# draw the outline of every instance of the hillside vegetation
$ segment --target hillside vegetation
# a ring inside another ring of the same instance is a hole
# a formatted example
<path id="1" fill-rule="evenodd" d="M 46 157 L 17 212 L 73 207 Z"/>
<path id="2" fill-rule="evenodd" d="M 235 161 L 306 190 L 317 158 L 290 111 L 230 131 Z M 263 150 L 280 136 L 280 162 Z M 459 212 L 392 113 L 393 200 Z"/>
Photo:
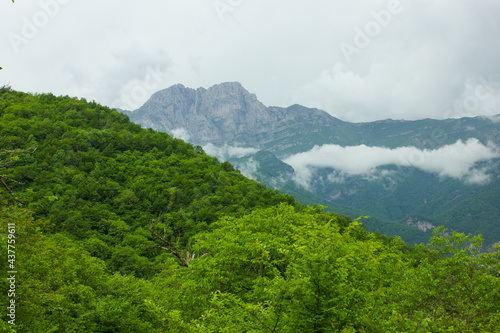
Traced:
<path id="1" fill-rule="evenodd" d="M 192 89 L 178 84 L 154 93 L 140 108 L 132 112 L 120 110 L 143 127 L 171 133 L 182 133 L 182 137 L 192 143 L 206 147 L 207 152 L 228 161 L 245 175 L 281 192 L 291 195 L 302 204 L 320 203 L 329 210 L 355 218 L 361 214 L 372 217 L 364 222 L 369 231 L 379 230 L 388 235 L 398 235 L 410 244 L 426 242 L 432 237 L 432 227 L 440 225 L 466 233 L 483 234 L 485 247 L 489 247 L 500 241 L 500 211 L 498 204 L 500 197 L 500 158 L 496 147 L 500 147 L 500 127 L 496 117 L 466 117 L 458 119 L 384 120 L 360 123 L 345 122 L 324 111 L 299 105 L 285 107 L 267 107 L 238 82 L 225 82 L 205 88 Z M 473 160 L 482 144 L 496 152 L 484 160 Z M 422 159 L 415 156 L 437 153 L 434 158 Z M 463 161 L 471 158 L 473 163 L 467 168 Z M 419 229 L 414 220 L 429 227 Z M 456 165 L 461 165 L 462 173 L 456 173 Z M 444 159 L 445 152 L 451 155 Z"/>
<path id="2" fill-rule="evenodd" d="M 16 268 L 15 296 L 9 279 L 1 278 L 0 295 L 4 309 L 15 300 L 15 319 L 2 314 L 0 330 L 7 332 L 402 332 L 494 332 L 500 324 L 500 278 L 498 268 L 499 252 L 481 253 L 481 238 L 438 229 L 428 245 L 410 247 L 399 239 L 368 232 L 359 221 L 323 211 L 317 206 L 303 206 L 287 195 L 282 195 L 244 177 L 228 163 L 220 163 L 202 150 L 166 134 L 144 129 L 130 122 L 127 116 L 92 102 L 49 94 L 31 95 L 2 87 L 0 91 L 0 174 L 4 183 L 0 189 L 0 241 L 3 253 L 7 254 L 9 245 L 15 245 L 15 261 L 0 260 L 2 274 Z M 13 224 L 15 234 L 8 231 Z"/>

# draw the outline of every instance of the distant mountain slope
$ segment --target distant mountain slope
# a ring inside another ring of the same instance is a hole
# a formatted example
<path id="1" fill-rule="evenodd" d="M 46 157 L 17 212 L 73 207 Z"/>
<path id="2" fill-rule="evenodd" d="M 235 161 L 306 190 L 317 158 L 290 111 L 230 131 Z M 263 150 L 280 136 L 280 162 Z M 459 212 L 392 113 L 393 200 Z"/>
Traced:
<path id="1" fill-rule="evenodd" d="M 246 175 L 259 180 L 268 186 L 293 195 L 304 204 L 319 203 L 338 211 L 363 212 L 384 221 L 391 221 L 420 227 L 430 236 L 430 230 L 427 226 L 444 224 L 451 228 L 457 227 L 460 231 L 483 234 L 488 245 L 500 241 L 500 214 L 496 208 L 500 199 L 500 185 L 497 180 L 500 170 L 498 159 L 489 160 L 480 165 L 475 165 L 481 177 L 492 180 L 488 186 L 468 184 L 465 178 L 461 179 L 439 175 L 418 167 L 418 162 L 405 165 L 386 165 L 376 168 L 373 175 L 352 175 L 328 166 L 314 166 L 310 168 L 311 177 L 307 182 L 307 188 L 297 180 L 300 172 L 284 162 L 291 155 L 305 152 L 324 145 L 382 147 L 393 149 L 400 147 L 415 147 L 420 152 L 432 151 L 474 138 L 482 145 L 490 147 L 500 146 L 500 121 L 484 117 L 439 120 L 429 119 L 410 121 L 389 119 L 365 123 L 351 123 L 342 121 L 321 110 L 295 105 L 286 108 L 265 106 L 239 84 L 234 82 L 216 85 L 208 89 L 200 88 L 195 90 L 179 85 L 157 92 L 140 108 L 134 112 L 124 111 L 135 122 L 142 126 L 172 133 L 180 133 L 191 143 L 204 146 L 210 143 L 221 148 L 225 145 L 256 148 L 259 153 L 225 157 Z M 339 153 L 338 160 L 345 158 Z M 446 158 L 438 155 L 436 159 Z"/>
<path id="2" fill-rule="evenodd" d="M 234 145 L 248 145 L 261 148 L 278 146 L 281 150 L 290 145 L 295 145 L 296 138 L 306 131 L 314 133 L 320 131 L 324 135 L 325 129 L 329 129 L 327 139 L 333 139 L 334 135 L 331 132 L 341 121 L 318 109 L 308 109 L 297 105 L 287 108 L 272 107 L 268 108 L 258 101 L 255 95 L 249 93 L 238 83 L 225 83 L 206 89 L 200 88 L 196 90 L 185 87 L 179 84 L 153 94 L 151 98 L 140 108 L 132 113 L 123 110 L 119 111 L 130 116 L 131 121 L 156 130 L 171 132 L 177 129 L 186 129 L 189 135 L 189 141 L 194 144 L 205 144 L 209 143 L 220 145 L 229 142 Z"/>
<path id="3" fill-rule="evenodd" d="M 475 137 L 485 144 L 489 140 L 500 144 L 500 127 L 489 119 L 480 117 L 470 118 L 438 120 L 428 119 L 414 121 L 394 120 L 390 119 L 366 123 L 351 123 L 342 121 L 321 110 L 295 105 L 286 108 L 265 106 L 237 82 L 217 84 L 207 89 L 202 88 L 192 89 L 179 84 L 155 93 L 142 107 L 133 112 L 122 110 L 118 110 L 128 115 L 132 121 L 144 127 L 171 133 L 175 130 L 184 129 L 189 136 L 189 142 L 199 145 L 211 143 L 217 145 L 229 144 L 237 146 L 248 146 L 269 150 L 280 156 L 310 149 L 315 145 L 334 144 L 345 146 L 365 144 L 372 146 L 396 147 L 403 146 L 416 146 L 430 149 Z"/>

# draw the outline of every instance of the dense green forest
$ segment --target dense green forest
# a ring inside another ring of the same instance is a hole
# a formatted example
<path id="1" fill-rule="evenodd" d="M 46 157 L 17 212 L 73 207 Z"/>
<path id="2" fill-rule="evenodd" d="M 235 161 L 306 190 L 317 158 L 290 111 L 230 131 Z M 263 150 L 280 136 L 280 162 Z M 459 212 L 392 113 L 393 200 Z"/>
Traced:
<path id="1" fill-rule="evenodd" d="M 399 239 L 368 232 L 358 220 L 323 211 L 320 206 L 306 206 L 243 176 L 228 163 L 220 163 L 202 150 L 166 134 L 143 129 L 115 110 L 81 99 L 42 94 L 33 95 L 2 87 L 0 91 L 0 240 L 4 258 L 0 263 L 3 278 L 0 285 L 3 310 L 0 331 L 9 332 L 403 332 L 495 332 L 500 323 L 500 277 L 498 252 L 482 253 L 481 238 L 439 229 L 427 245 L 410 247 Z M 8 272 L 16 269 L 14 293 Z M 15 318 L 7 316 L 12 299 L 15 305 Z M 7 256 L 9 245 L 15 246 L 15 259 Z"/>

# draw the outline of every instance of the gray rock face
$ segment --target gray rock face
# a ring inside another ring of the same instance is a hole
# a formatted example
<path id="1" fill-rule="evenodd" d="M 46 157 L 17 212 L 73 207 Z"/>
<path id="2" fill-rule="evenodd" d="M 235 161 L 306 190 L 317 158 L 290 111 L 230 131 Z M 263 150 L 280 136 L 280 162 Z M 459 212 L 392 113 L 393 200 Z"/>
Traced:
<path id="1" fill-rule="evenodd" d="M 155 93 L 140 109 L 128 114 L 133 122 L 140 124 L 144 127 L 167 132 L 182 128 L 188 131 L 191 143 L 203 145 L 209 143 L 220 145 L 227 143 L 234 145 L 249 145 L 255 147 L 262 147 L 274 141 L 282 139 L 295 131 L 298 135 L 301 128 L 311 126 L 324 127 L 340 121 L 320 110 L 310 109 L 296 105 L 287 108 L 267 107 L 257 100 L 257 97 L 246 90 L 237 82 L 219 84 L 206 89 L 202 88 L 194 89 L 187 88 L 179 84 Z"/>
<path id="2" fill-rule="evenodd" d="M 404 146 L 414 146 L 420 149 L 434 149 L 447 144 L 453 144 L 459 140 L 465 141 L 471 138 L 478 138 L 482 143 L 493 142 L 500 146 L 500 131 L 498 122 L 482 117 L 440 120 L 425 119 L 414 121 L 392 120 L 390 119 L 366 123 L 351 123 L 342 121 L 321 110 L 295 105 L 286 108 L 265 106 L 237 82 L 217 84 L 207 89 L 202 88 L 192 89 L 179 84 L 156 93 L 140 108 L 133 112 L 118 110 L 130 117 L 132 121 L 144 127 L 171 133 L 181 128 L 189 137 L 184 139 L 196 145 L 205 145 L 209 143 L 219 146 L 225 145 L 251 147 L 269 151 L 281 158 L 291 154 L 307 151 L 316 145 L 333 144 L 344 146 L 367 145 L 394 148 Z"/>

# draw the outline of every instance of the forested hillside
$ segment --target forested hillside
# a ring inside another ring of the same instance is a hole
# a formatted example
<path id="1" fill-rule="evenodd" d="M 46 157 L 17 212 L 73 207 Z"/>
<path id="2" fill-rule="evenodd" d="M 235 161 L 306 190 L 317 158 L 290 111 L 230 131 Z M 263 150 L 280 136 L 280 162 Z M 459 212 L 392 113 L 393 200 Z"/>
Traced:
<path id="1" fill-rule="evenodd" d="M 138 249 L 130 246 L 144 241 L 143 228 L 147 228 L 149 219 L 159 217 L 168 223 L 167 237 L 179 238 L 183 243 L 223 215 L 241 216 L 257 207 L 265 207 L 284 202 L 294 205 L 294 198 L 267 189 L 262 185 L 244 177 L 228 163 L 218 163 L 216 159 L 208 156 L 200 149 L 166 134 L 143 129 L 129 121 L 127 116 L 87 101 L 49 95 L 34 96 L 4 89 L 2 96 L 2 126 L 0 130 L 2 149 L 13 150 L 35 150 L 32 154 L 17 154 L 6 175 L 15 181 L 8 186 L 16 193 L 22 193 L 22 201 L 27 202 L 37 218 L 44 218 L 50 221 L 50 231 L 55 232 L 65 231 L 79 239 L 88 239 L 89 244 L 106 244 L 105 249 L 96 250 L 101 258 L 111 261 L 110 265 L 128 274 L 135 269 L 137 275 L 146 276 L 153 274 L 151 263 L 128 270 L 121 258 L 138 259 Z M 136 235 L 133 239 L 121 240 L 129 232 Z M 150 253 L 145 257 L 155 257 Z"/>
<path id="2" fill-rule="evenodd" d="M 4 258 L 0 264 L 2 276 L 15 269 L 15 281 L 2 278 L 0 286 L 3 313 L 0 328 L 4 332 L 397 332 L 455 331 L 460 332 L 494 332 L 500 323 L 500 280 L 498 268 L 499 252 L 481 253 L 481 239 L 439 229 L 429 245 L 410 247 L 399 240 L 366 231 L 359 221 L 296 203 L 292 197 L 280 194 L 244 177 L 228 163 L 220 163 L 202 150 L 166 134 L 144 129 L 130 122 L 127 116 L 93 102 L 48 94 L 31 95 L 2 87 L 0 91 L 0 218 L 2 226 L 0 240 Z M 14 318 L 4 309 L 13 304 L 15 308 Z"/>
<path id="3" fill-rule="evenodd" d="M 291 195 L 302 204 L 320 203 L 332 211 L 348 215 L 353 218 L 361 214 L 370 216 L 365 225 L 369 231 L 381 230 L 384 234 L 401 236 L 407 242 L 412 244 L 430 240 L 434 226 L 441 225 L 466 233 L 483 234 L 486 247 L 490 246 L 500 241 L 500 211 L 497 203 L 500 199 L 500 117 L 466 117 L 458 119 L 384 120 L 360 123 L 345 122 L 324 111 L 299 105 L 287 107 L 267 107 L 238 82 L 226 82 L 207 88 L 191 89 L 178 84 L 155 93 L 138 109 L 132 112 L 120 110 L 143 127 L 173 133 L 194 144 L 202 145 L 208 153 L 232 164 L 245 175 L 266 185 Z M 480 151 L 488 150 L 489 157 L 478 158 Z M 430 154 L 435 154 L 433 158 L 424 158 Z"/>

